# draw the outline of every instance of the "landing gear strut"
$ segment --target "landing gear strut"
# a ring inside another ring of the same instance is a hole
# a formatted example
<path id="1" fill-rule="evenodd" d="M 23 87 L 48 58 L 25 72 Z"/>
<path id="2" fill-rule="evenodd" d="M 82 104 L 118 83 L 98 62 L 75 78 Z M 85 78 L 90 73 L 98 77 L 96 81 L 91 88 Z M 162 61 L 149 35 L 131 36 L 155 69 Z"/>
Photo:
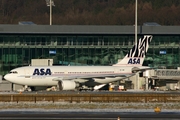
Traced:
<path id="1" fill-rule="evenodd" d="M 23 91 L 32 91 L 32 89 L 26 85 L 23 87 Z"/>

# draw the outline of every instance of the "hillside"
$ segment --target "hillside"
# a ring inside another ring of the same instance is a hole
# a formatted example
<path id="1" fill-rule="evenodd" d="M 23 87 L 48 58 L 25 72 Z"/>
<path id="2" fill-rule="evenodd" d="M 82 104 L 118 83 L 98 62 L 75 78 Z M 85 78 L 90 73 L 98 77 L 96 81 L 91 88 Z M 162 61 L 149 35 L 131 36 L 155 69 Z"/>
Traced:
<path id="1" fill-rule="evenodd" d="M 53 9 L 53 24 L 60 25 L 133 25 L 134 23 L 135 0 L 54 0 L 55 6 Z M 45 0 L 0 0 L 0 24 L 18 24 L 19 21 L 32 21 L 37 24 L 49 24 L 49 7 L 46 6 Z M 180 0 L 138 0 L 138 24 L 141 25 L 145 22 L 156 22 L 162 25 L 180 25 Z"/>

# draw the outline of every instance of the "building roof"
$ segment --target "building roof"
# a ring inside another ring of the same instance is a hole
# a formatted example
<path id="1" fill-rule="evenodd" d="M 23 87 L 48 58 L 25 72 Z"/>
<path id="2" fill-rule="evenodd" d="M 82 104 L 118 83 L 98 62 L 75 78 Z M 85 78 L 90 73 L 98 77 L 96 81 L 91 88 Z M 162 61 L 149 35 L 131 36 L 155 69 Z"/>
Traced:
<path id="1" fill-rule="evenodd" d="M 52 26 L 48 25 L 7 25 L 1 24 L 0 27 L 0 34 L 106 34 L 113 35 L 118 34 L 116 35 L 123 34 L 133 34 L 135 33 L 134 28 L 134 26 L 126 26 L 108 25 L 50 25 Z M 179 35 L 180 31 L 180 26 L 138 26 L 138 34 L 154 34 L 152 35 L 159 34 L 165 34 L 163 35 L 172 34 L 176 35 L 175 34 Z"/>

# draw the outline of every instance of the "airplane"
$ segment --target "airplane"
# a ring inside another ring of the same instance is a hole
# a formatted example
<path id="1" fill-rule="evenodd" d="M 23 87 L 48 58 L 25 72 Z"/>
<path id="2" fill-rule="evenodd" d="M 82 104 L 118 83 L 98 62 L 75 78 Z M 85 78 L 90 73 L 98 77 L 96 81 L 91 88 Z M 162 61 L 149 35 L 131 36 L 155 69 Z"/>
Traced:
<path id="1" fill-rule="evenodd" d="M 152 35 L 145 35 L 137 41 L 133 47 L 122 60 L 118 62 L 118 63 L 111 66 L 26 66 L 13 69 L 7 74 L 4 76 L 5 80 L 9 81 L 16 84 L 23 85 L 25 89 L 29 88 L 33 89 L 36 87 L 40 87 L 57 86 L 57 87 L 60 91 L 63 90 L 73 90 L 77 89 L 78 90 L 89 89 L 95 90 L 99 89 L 109 83 L 110 83 L 124 79 L 132 76 L 136 74 L 136 72 L 143 71 L 147 70 L 152 68 L 146 66 L 142 66 L 145 56 L 148 50 L 149 45 L 152 39 Z"/>

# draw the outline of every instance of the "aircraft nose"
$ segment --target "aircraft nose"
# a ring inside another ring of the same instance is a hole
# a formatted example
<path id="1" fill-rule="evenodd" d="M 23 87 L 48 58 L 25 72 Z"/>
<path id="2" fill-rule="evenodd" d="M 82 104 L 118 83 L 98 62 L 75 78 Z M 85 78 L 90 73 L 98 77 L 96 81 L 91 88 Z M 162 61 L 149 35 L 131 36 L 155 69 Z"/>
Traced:
<path id="1" fill-rule="evenodd" d="M 10 79 L 9 78 L 9 75 L 5 75 L 4 78 L 6 80 Z"/>

